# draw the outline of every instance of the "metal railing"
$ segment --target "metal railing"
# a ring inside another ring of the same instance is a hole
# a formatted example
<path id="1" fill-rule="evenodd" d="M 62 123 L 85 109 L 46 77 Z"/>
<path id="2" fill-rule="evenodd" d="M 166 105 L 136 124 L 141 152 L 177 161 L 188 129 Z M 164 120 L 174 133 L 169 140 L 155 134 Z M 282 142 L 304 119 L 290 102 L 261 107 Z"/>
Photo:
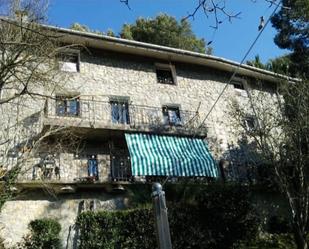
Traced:
<path id="1" fill-rule="evenodd" d="M 118 154 L 113 154 L 111 157 L 111 175 L 112 181 L 132 181 L 134 180 L 132 175 L 131 166 L 130 157 L 122 154 L 116 155 Z"/>
<path id="2" fill-rule="evenodd" d="M 108 101 L 100 101 L 93 99 L 84 99 L 80 97 L 78 98 L 79 104 L 78 114 L 73 116 L 72 115 L 58 114 L 55 100 L 49 100 L 46 110 L 46 117 L 51 118 L 58 118 L 77 119 L 82 122 L 87 121 L 91 127 L 99 124 L 100 126 L 105 125 L 115 127 L 121 127 L 126 126 L 129 128 L 142 130 L 147 129 L 159 131 L 184 131 L 193 133 L 196 132 L 201 132 L 206 133 L 207 129 L 205 126 L 200 127 L 201 122 L 201 118 L 198 112 L 189 111 L 180 109 L 177 123 L 173 123 L 169 122 L 163 112 L 163 107 L 156 107 L 140 105 L 135 105 L 128 103 L 124 104 L 124 101 L 119 101 L 119 105 L 124 105 L 120 108 L 114 107 L 111 105 L 115 105 L 115 101 L 110 102 Z"/>

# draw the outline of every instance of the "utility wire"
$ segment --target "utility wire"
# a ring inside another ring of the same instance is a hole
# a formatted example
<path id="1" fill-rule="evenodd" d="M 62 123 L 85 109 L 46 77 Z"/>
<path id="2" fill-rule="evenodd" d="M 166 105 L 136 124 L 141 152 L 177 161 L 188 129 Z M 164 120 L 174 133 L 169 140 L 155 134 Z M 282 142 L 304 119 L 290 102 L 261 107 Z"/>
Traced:
<path id="1" fill-rule="evenodd" d="M 273 16 L 281 5 L 281 0 L 276 6 L 275 8 L 267 20 L 265 24 L 247 51 L 241 61 L 238 65 L 234 70 L 233 74 L 225 85 L 223 89 L 214 103 L 205 117 L 197 129 L 198 130 L 200 129 L 207 119 L 222 96 L 226 89 L 229 85 L 237 73 L 239 69 L 247 57 L 258 40 Z M 162 188 L 165 185 L 169 178 L 169 176 L 168 175 L 162 184 Z"/>
<path id="2" fill-rule="evenodd" d="M 272 13 L 267 20 L 265 24 L 245 54 L 241 61 L 234 70 L 233 74 L 232 75 L 226 84 L 214 103 L 205 117 L 202 121 L 197 130 L 199 130 L 205 122 L 213 110 L 225 91 L 237 73 L 239 69 L 240 68 L 247 57 L 258 40 L 273 16 L 281 5 L 281 0 L 276 6 Z"/>

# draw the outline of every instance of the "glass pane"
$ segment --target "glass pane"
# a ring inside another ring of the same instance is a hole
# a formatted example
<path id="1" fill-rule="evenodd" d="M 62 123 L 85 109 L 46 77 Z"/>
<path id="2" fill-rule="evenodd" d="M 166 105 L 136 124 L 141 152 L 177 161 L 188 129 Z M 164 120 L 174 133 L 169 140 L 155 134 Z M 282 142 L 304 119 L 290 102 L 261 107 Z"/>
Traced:
<path id="1" fill-rule="evenodd" d="M 66 110 L 65 106 L 66 108 L 65 100 L 56 100 L 56 114 L 59 115 L 64 115 L 66 111 Z"/>
<path id="2" fill-rule="evenodd" d="M 79 114 L 79 101 L 76 99 L 72 100 L 69 100 L 67 101 L 68 105 L 68 113 L 69 115 L 73 115 L 78 116 Z"/>

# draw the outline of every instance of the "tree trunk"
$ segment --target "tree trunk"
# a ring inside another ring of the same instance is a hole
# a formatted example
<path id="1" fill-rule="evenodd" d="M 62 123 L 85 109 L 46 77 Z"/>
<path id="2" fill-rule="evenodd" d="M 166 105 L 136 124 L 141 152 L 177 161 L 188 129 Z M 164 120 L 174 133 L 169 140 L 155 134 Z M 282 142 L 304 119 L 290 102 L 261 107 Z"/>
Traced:
<path id="1" fill-rule="evenodd" d="M 306 234 L 301 232 L 300 230 L 296 228 L 296 230 L 294 227 L 294 237 L 296 245 L 297 245 L 297 249 L 308 249 L 308 244 L 306 240 Z"/>

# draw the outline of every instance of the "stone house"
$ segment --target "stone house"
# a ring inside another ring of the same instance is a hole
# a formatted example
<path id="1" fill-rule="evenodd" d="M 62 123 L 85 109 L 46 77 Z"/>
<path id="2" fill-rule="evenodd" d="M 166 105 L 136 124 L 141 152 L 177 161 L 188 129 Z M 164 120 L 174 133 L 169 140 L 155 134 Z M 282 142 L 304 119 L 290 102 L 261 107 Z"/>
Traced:
<path id="1" fill-rule="evenodd" d="M 41 148 L 32 159 L 25 163 L 23 173 L 19 176 L 15 191 L 21 191 L 20 197 L 6 203 L 0 215 L 1 229 L 0 234 L 7 246 L 12 246 L 25 235 L 28 223 L 33 219 L 45 217 L 55 217 L 62 225 L 62 239 L 67 248 L 75 248 L 77 244 L 74 223 L 77 214 L 84 209 L 116 209 L 126 205 L 126 199 L 121 195 L 115 195 L 115 190 L 120 190 L 127 184 L 137 182 L 145 184 L 152 181 L 154 177 L 168 177 L 173 180 L 183 177 L 216 178 L 221 174 L 217 164 L 229 152 L 232 144 L 237 145 L 238 140 L 229 110 L 232 100 L 244 105 L 249 105 L 249 94 L 262 91 L 269 95 L 270 100 L 277 98 L 276 86 L 284 76 L 238 63 L 214 56 L 117 38 L 53 27 L 46 27 L 60 34 L 62 43 L 79 45 L 62 51 L 59 61 L 59 75 L 64 75 L 66 80 L 63 86 L 52 93 L 51 97 L 39 102 L 28 99 L 22 101 L 27 111 L 17 114 L 24 125 L 39 130 L 54 127 L 65 127 L 80 138 L 78 144 L 62 141 L 66 146 L 53 150 L 60 139 L 61 134 L 54 133 L 48 141 L 49 146 Z M 249 111 L 248 118 L 244 121 L 249 129 L 254 128 L 254 120 Z M 231 76 L 237 67 L 238 74 L 229 82 Z M 213 105 L 225 87 L 225 89 L 217 104 Z M 53 195 L 45 195 L 46 190 Z"/>

